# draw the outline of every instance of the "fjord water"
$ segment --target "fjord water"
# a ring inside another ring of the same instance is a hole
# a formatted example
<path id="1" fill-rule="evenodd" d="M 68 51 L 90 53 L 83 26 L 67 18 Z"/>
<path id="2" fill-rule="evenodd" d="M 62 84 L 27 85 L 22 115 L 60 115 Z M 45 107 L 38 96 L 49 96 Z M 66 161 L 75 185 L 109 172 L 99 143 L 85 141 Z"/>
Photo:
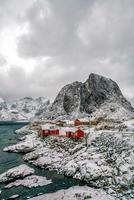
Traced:
<path id="1" fill-rule="evenodd" d="M 61 189 L 66 189 L 72 186 L 78 185 L 82 185 L 83 184 L 71 178 L 64 177 L 63 175 L 57 175 L 56 173 L 45 170 L 40 169 L 26 163 L 25 164 L 26 164 L 35 169 L 35 174 L 47 177 L 48 179 L 52 179 L 52 183 L 46 186 L 34 188 L 28 189 L 30 188 L 20 187 L 14 187 L 10 189 L 4 189 L 4 184 L 0 184 L 0 189 L 2 192 L 0 195 L 0 200 L 5 199 L 5 200 L 9 198 L 11 196 L 15 194 L 19 194 L 20 195 L 19 200 L 26 200 L 28 196 L 29 197 L 37 196 L 39 193 L 43 193 L 43 194 L 47 193 L 51 193 L 57 191 Z M 25 125 L 21 123 L 14 124 L 16 123 L 5 123 L 7 122 L 0 124 L 0 174 L 4 172 L 13 167 L 19 166 L 20 164 L 24 164 L 23 158 L 22 160 L 22 154 L 13 153 L 3 152 L 3 148 L 10 145 L 17 143 L 18 139 L 18 135 L 14 133 L 15 130 L 20 128 Z"/>

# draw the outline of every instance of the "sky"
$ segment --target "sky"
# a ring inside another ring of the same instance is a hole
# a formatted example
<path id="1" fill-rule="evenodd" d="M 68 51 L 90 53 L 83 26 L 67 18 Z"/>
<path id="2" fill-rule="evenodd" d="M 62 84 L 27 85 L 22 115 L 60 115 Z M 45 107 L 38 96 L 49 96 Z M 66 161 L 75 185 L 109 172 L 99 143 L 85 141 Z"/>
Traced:
<path id="1" fill-rule="evenodd" d="M 90 73 L 96 73 L 110 78 L 117 82 L 121 89 L 124 95 L 128 98 L 134 97 L 134 0 L 22 0 L 0 0 L 0 96 L 9 101 L 26 96 L 38 97 L 39 96 L 44 96 L 48 98 L 52 101 L 63 86 L 76 80 L 84 82 L 88 77 Z"/>

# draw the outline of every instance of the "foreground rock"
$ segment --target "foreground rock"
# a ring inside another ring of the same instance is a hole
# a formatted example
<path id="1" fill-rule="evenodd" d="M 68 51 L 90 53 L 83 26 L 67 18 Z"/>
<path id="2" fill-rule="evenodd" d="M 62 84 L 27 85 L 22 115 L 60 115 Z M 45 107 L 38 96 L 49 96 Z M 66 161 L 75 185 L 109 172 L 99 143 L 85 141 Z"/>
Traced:
<path id="1" fill-rule="evenodd" d="M 23 135 L 31 134 L 35 131 L 28 129 L 28 126 L 25 126 L 20 129 L 17 129 L 15 132 L 16 134 Z"/>
<path id="2" fill-rule="evenodd" d="M 10 188 L 14 186 L 22 186 L 30 188 L 35 187 L 48 185 L 49 184 L 53 182 L 51 180 L 47 180 L 46 177 L 39 176 L 33 175 L 31 176 L 26 177 L 23 179 L 19 179 L 14 182 L 10 183 L 4 187 L 6 188 Z"/>
<path id="3" fill-rule="evenodd" d="M 86 187 L 82 187 L 76 186 L 77 187 L 73 187 L 67 190 L 61 190 L 57 192 L 50 194 L 42 195 L 38 197 L 31 198 L 30 200 L 58 200 L 56 199 L 61 200 L 89 200 L 87 199 L 94 200 L 114 200 L 116 199 L 106 194 L 104 191 L 90 188 L 85 186 Z"/>
<path id="4" fill-rule="evenodd" d="M 91 133 L 94 135 L 90 135 L 88 141 L 88 146 L 82 141 L 78 141 L 74 142 L 66 138 L 58 138 L 50 137 L 45 140 L 41 148 L 36 148 L 31 152 L 26 154 L 23 159 L 39 167 L 47 169 L 56 171 L 57 173 L 61 173 L 72 177 L 86 182 L 90 186 L 99 188 L 103 188 L 110 194 L 121 197 L 125 196 L 130 200 L 130 193 L 133 198 L 134 192 L 133 184 L 134 182 L 134 152 L 134 139 L 133 135 L 126 136 L 122 136 L 122 134 L 116 134 L 102 133 L 96 132 L 98 133 Z"/>
<path id="5" fill-rule="evenodd" d="M 6 147 L 2 150 L 5 151 L 12 152 L 27 153 L 33 151 L 38 145 L 38 147 L 42 146 L 42 142 L 37 139 L 38 137 L 35 131 L 32 131 L 32 133 L 21 138 L 21 142 L 18 143 L 14 145 L 8 146 L 10 147 Z M 21 130 L 22 132 L 24 131 L 22 130 Z"/>
<path id="6" fill-rule="evenodd" d="M 17 167 L 15 167 L 2 174 L 0 174 L 0 183 L 13 181 L 20 178 L 21 179 L 25 177 L 34 173 L 34 169 L 31 168 L 24 164 L 22 165 L 21 165 Z"/>

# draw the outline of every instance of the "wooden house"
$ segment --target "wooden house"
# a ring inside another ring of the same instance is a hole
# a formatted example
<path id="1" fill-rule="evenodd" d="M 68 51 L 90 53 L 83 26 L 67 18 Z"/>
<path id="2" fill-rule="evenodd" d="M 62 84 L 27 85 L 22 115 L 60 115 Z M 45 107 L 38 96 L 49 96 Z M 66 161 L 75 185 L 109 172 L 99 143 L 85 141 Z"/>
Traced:
<path id="1" fill-rule="evenodd" d="M 42 125 L 39 130 L 39 136 L 44 137 L 50 136 L 51 135 L 55 136 L 59 135 L 59 129 L 53 124 L 44 124 L 46 125 Z"/>
<path id="2" fill-rule="evenodd" d="M 78 129 L 74 128 L 69 128 L 71 129 L 66 130 L 66 137 L 68 137 L 74 139 L 79 139 L 85 137 L 85 132 L 79 128 Z"/>

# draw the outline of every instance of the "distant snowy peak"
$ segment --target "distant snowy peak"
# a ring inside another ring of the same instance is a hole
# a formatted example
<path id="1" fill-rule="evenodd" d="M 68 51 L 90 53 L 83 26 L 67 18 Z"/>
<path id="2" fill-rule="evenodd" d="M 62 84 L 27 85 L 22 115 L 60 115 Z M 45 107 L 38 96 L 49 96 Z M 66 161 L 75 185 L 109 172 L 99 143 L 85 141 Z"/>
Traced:
<path id="1" fill-rule="evenodd" d="M 1 98 L 0 99 L 0 110 L 6 110 L 7 108 L 7 104 L 5 100 Z"/>
<path id="2" fill-rule="evenodd" d="M 62 117 L 65 118 L 69 117 L 73 118 L 90 115 L 91 113 L 95 115 L 96 116 L 108 117 L 112 118 L 127 119 L 133 117 L 134 117 L 134 110 L 130 103 L 126 100 L 121 91 L 117 83 L 112 80 L 102 76 L 95 74 L 92 73 L 84 83 L 79 82 L 75 82 L 67 85 L 63 87 L 57 96 L 52 104 L 44 115 L 44 117 L 51 118 L 58 118 Z"/>
<path id="3" fill-rule="evenodd" d="M 29 97 L 25 97 L 8 104 L 1 98 L 0 99 L 0 120 L 30 120 L 35 117 L 39 115 L 39 112 L 40 114 L 42 110 L 46 110 L 48 106 L 50 103 L 48 99 L 44 97 L 40 97 L 33 99 L 35 98 Z"/>
<path id="4" fill-rule="evenodd" d="M 48 99 L 44 97 L 40 97 L 35 99 L 31 97 L 24 97 L 26 98 L 22 98 L 14 102 L 10 105 L 10 110 L 14 111 L 18 111 L 18 113 L 22 115 L 23 116 L 24 116 L 28 119 L 34 118 L 40 111 L 41 110 L 47 109 L 47 107 L 50 103 Z"/>

